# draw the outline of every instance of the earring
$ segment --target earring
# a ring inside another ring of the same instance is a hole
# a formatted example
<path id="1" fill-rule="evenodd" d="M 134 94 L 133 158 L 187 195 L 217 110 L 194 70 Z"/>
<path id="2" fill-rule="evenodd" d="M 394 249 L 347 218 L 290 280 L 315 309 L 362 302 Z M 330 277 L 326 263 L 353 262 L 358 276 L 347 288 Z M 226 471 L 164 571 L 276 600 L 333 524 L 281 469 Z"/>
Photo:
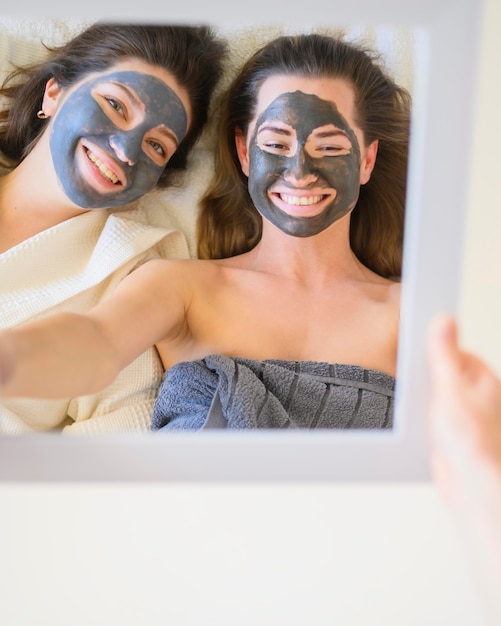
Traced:
<path id="1" fill-rule="evenodd" d="M 37 117 L 42 120 L 47 118 L 47 116 L 43 110 L 44 109 L 37 111 Z"/>

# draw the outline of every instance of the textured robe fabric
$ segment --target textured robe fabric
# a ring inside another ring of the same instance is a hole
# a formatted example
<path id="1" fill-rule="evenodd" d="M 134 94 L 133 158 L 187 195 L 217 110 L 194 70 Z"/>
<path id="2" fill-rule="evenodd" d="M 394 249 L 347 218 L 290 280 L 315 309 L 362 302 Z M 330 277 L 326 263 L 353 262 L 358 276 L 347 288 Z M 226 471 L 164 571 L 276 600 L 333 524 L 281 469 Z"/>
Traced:
<path id="1" fill-rule="evenodd" d="M 104 209 L 89 211 L 41 232 L 0 255 L 0 328 L 6 328 L 58 312 L 86 312 L 113 291 L 119 282 L 136 267 L 151 258 L 188 258 L 189 252 L 185 236 L 178 230 L 150 226 L 146 221 L 141 208 L 112 213 Z M 152 408 L 163 373 L 163 368 L 155 349 L 151 348 L 122 371 L 114 382 L 98 393 L 81 397 L 52 400 L 10 398 L 0 399 L 0 434 L 17 434 L 36 431 L 62 430 L 70 434 L 112 432 L 149 431 Z"/>
<path id="2" fill-rule="evenodd" d="M 266 428 L 332 428 L 349 429 L 372 428 L 376 429 L 391 428 L 393 421 L 395 379 L 387 374 L 358 366 L 307 361 L 268 360 L 264 361 L 217 355 L 210 355 L 198 361 L 179 363 L 166 372 L 152 415 L 152 430 L 197 430 L 209 428 L 245 429 Z"/>

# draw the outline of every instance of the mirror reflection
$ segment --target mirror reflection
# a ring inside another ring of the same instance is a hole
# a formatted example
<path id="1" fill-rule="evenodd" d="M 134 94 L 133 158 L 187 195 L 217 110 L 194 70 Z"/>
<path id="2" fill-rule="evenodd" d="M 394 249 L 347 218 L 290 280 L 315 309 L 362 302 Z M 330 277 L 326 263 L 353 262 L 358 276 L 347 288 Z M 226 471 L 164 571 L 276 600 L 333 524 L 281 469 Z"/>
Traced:
<path id="1" fill-rule="evenodd" d="M 387 429 L 393 426 L 401 297 L 400 284 L 413 68 L 413 32 L 400 29 L 322 29 L 299 33 L 278 27 L 236 32 L 221 27 L 82 23 L 61 43 L 40 51 L 37 62 L 9 74 L 13 51 L 4 52 L 0 142 L 3 170 L 0 180 L 0 369 L 2 381 L 1 435 L 54 431 L 66 433 L 164 432 L 170 430 L 288 428 Z M 62 23 L 48 20 L 41 24 L 56 38 Z"/>

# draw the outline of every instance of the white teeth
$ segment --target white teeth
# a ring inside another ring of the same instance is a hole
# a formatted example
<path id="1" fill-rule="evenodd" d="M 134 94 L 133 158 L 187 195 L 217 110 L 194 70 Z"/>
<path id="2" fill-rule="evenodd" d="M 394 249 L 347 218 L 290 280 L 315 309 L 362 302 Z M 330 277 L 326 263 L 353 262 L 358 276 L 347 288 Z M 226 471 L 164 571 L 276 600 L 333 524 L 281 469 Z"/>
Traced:
<path id="1" fill-rule="evenodd" d="M 116 184 L 119 180 L 112 171 L 91 152 L 87 152 L 88 158 L 97 166 L 100 171 L 107 179 Z"/>
<path id="2" fill-rule="evenodd" d="M 303 197 L 292 195 L 291 196 L 283 194 L 280 194 L 281 200 L 288 204 L 293 205 L 307 206 L 315 204 L 319 202 L 323 199 L 323 195 L 319 195 Z"/>

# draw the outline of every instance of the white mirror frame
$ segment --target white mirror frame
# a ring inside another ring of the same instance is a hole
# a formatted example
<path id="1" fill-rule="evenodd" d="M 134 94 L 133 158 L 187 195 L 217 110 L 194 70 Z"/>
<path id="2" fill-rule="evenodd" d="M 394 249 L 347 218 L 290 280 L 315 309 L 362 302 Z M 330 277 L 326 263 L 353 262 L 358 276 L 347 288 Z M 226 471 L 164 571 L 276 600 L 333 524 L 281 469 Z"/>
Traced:
<path id="1" fill-rule="evenodd" d="M 287 9 L 287 25 L 312 26 L 326 24 L 332 15 L 332 25 L 361 24 L 386 24 L 415 27 L 419 42 L 419 56 L 416 68 L 404 249 L 402 320 L 397 376 L 397 396 L 394 428 L 390 431 L 266 431 L 181 433 L 84 437 L 44 434 L 0 438 L 0 481 L 199 481 L 362 481 L 429 480 L 426 416 L 429 386 L 424 342 L 429 321 L 436 312 L 458 310 L 461 258 L 470 176 L 474 109 L 478 67 L 479 38 L 483 2 L 479 0 L 343 0 L 308 0 L 303 8 L 292 3 Z M 156 22 L 202 22 L 233 27 L 283 22 L 284 4 L 254 1 L 237 6 L 238 16 L 229 15 L 227 7 L 197 6 L 184 1 L 182 7 L 152 5 L 148 11 Z M 149 7 L 142 1 L 138 7 L 120 7 L 120 12 L 109 20 L 144 21 Z M 96 13 L 88 19 L 108 19 L 106 15 Z"/>

